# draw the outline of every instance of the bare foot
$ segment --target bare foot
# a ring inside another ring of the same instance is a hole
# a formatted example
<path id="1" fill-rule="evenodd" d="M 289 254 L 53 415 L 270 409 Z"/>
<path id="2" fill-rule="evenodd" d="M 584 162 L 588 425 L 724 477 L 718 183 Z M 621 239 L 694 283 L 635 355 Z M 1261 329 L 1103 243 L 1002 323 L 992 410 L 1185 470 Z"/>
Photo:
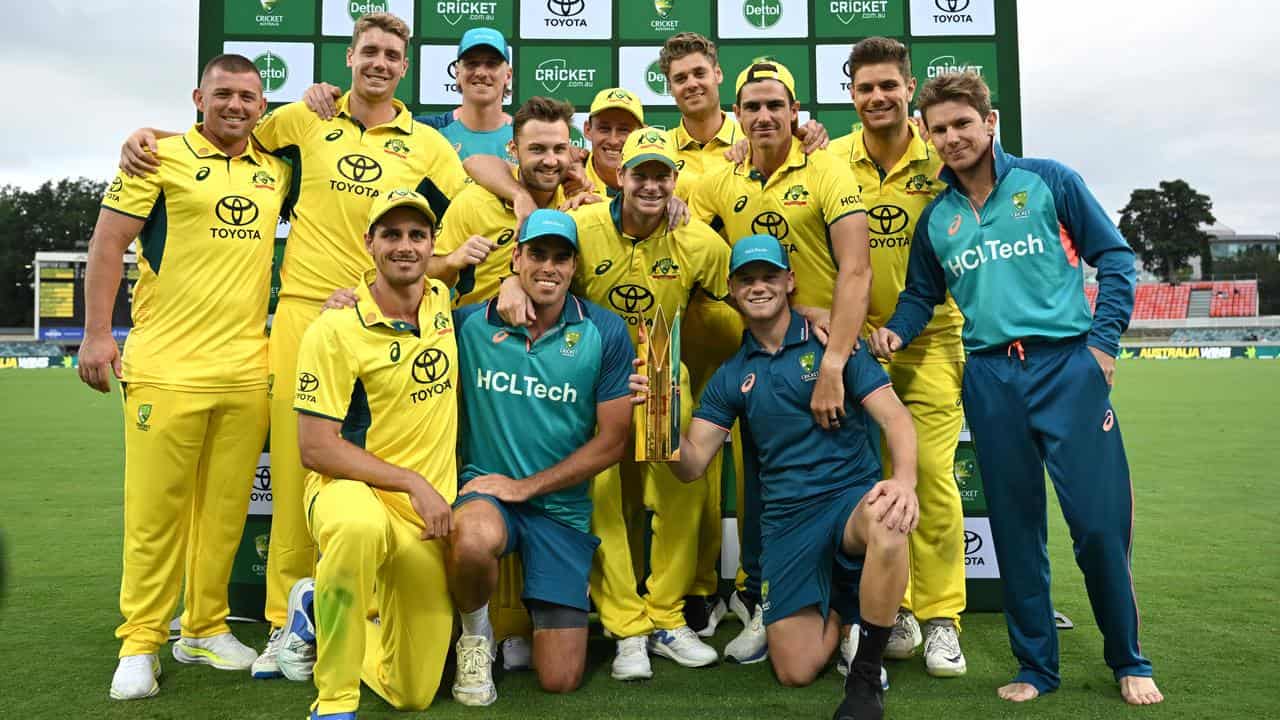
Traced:
<path id="1" fill-rule="evenodd" d="M 1157 704 L 1163 701 L 1164 697 L 1157 687 L 1152 678 L 1129 675 L 1119 679 L 1120 689 L 1123 698 L 1128 704 L 1139 705 Z"/>
<path id="2" fill-rule="evenodd" d="M 1032 700 L 1038 697 L 1039 693 L 1037 689 L 1029 683 L 1013 682 L 998 688 L 997 692 L 999 697 L 1004 700 L 1012 702 L 1024 702 Z"/>

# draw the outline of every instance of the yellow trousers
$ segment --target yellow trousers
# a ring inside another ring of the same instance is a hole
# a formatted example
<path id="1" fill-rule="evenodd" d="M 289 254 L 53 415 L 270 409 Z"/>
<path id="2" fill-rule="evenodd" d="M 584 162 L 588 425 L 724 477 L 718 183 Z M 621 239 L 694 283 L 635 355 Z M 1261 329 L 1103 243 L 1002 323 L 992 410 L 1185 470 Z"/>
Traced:
<path id="1" fill-rule="evenodd" d="M 590 593 L 599 611 L 602 625 L 613 635 L 620 638 L 648 634 L 656 628 L 673 629 L 685 624 L 683 613 L 684 596 L 690 593 L 697 567 L 699 527 L 708 493 L 708 484 L 704 480 L 682 483 L 665 463 L 638 462 L 626 459 L 593 478 L 590 491 L 593 503 L 592 531 L 601 541 L 594 560 L 590 580 Z M 637 590 L 637 567 L 641 566 L 642 535 L 637 546 L 634 530 L 641 529 L 634 521 L 628 527 L 628 504 L 624 499 L 638 487 L 643 487 L 643 505 L 653 513 L 650 552 L 650 573 L 646 581 L 647 593 L 642 599 Z M 691 402 L 681 401 L 681 427 L 687 428 L 691 415 Z M 687 370 L 681 374 L 681 399 L 690 397 Z M 629 446 L 626 457 L 634 457 L 634 450 Z"/>
<path id="2" fill-rule="evenodd" d="M 303 503 L 304 488 L 307 472 L 302 466 L 298 447 L 297 418 L 293 406 L 297 355 L 303 335 L 310 324 L 321 312 L 321 306 L 294 299 L 284 299 L 279 302 L 274 318 L 269 343 L 269 358 L 272 380 L 270 407 L 270 458 L 273 499 L 271 528 L 267 562 L 265 619 L 274 627 L 284 626 L 288 594 L 296 581 L 314 574 L 316 548 L 306 525 Z"/>
<path id="3" fill-rule="evenodd" d="M 310 531 L 319 546 L 320 559 L 316 567 L 315 607 L 317 650 L 314 678 L 319 697 L 312 707 L 320 714 L 355 711 L 358 707 L 361 680 L 398 710 L 422 710 L 430 705 L 439 686 L 452 633 L 454 609 L 447 585 L 444 540 L 421 541 L 419 527 L 397 513 L 390 512 L 368 485 L 352 480 L 326 480 L 312 474 L 306 487 L 305 504 Z M 378 625 L 368 619 L 368 608 L 375 604 L 379 611 Z"/>
<path id="4" fill-rule="evenodd" d="M 200 638 L 227 632 L 227 587 L 235 554 L 241 539 L 254 475 L 267 431 L 268 408 L 265 389 L 218 392 L 179 391 L 134 384 L 124 389 L 125 466 L 123 567 L 119 605 L 124 621 L 114 633 L 122 641 L 119 656 L 154 653 L 168 641 L 169 621 L 183 591 L 182 636 Z"/>
<path id="5" fill-rule="evenodd" d="M 918 458 L 916 491 L 919 503 L 919 524 L 909 538 L 910 576 L 902 605 L 922 620 L 948 618 L 959 626 L 959 617 L 966 604 L 963 510 L 954 475 L 955 454 L 963 421 L 963 410 L 960 403 L 963 362 L 915 365 L 894 363 L 888 369 L 895 390 L 911 413 L 917 436 Z M 892 463 L 886 448 L 882 453 L 885 478 L 892 474 Z"/>

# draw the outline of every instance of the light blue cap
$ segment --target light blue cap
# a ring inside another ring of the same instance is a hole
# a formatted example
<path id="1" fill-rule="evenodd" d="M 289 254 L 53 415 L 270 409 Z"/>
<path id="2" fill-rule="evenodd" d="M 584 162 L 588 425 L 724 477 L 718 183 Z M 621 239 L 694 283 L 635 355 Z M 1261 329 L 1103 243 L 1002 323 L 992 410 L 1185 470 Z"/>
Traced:
<path id="1" fill-rule="evenodd" d="M 488 47 L 499 53 L 505 60 L 510 61 L 510 57 L 507 43 L 502 33 L 496 29 L 485 27 L 478 27 L 467 30 L 462 37 L 458 47 L 457 57 L 461 58 L 466 52 L 476 47 Z"/>
<path id="2" fill-rule="evenodd" d="M 522 244 L 541 237 L 552 236 L 563 238 L 572 246 L 576 253 L 578 249 L 577 227 L 572 217 L 562 211 L 551 209 L 538 209 L 530 214 L 521 230 L 518 242 Z"/>
<path id="3" fill-rule="evenodd" d="M 773 235 L 757 234 L 740 239 L 733 245 L 730 260 L 730 273 L 735 272 L 743 266 L 750 263 L 759 261 L 768 263 L 784 270 L 790 270 L 789 261 L 785 250 Z"/>

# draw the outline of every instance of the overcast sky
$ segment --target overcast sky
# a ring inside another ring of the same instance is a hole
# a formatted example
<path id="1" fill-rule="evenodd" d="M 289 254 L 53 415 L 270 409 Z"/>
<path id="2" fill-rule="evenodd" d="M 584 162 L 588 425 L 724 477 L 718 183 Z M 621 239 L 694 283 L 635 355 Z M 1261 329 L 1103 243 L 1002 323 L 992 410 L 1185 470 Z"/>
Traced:
<path id="1" fill-rule="evenodd" d="M 1280 202 L 1265 174 L 1280 165 L 1280 63 L 1275 58 L 1280 39 L 1280 3 L 1261 0 L 1215 3 L 1202 0 L 1032 0 L 1019 3 L 1024 150 L 1028 156 L 1052 157 L 1079 169 L 1109 211 L 1116 214 L 1135 187 L 1154 187 L 1160 180 L 1181 178 L 1212 198 L 1218 221 L 1240 232 L 1280 232 Z M 0 77 L 8 78 L 14 92 L 0 117 L 0 184 L 35 185 L 48 179 L 80 175 L 105 179 L 112 175 L 121 139 L 141 124 L 182 130 L 194 117 L 189 97 L 196 69 L 197 0 L 46 0 L 37 12 L 10 13 L 0 56 Z"/>

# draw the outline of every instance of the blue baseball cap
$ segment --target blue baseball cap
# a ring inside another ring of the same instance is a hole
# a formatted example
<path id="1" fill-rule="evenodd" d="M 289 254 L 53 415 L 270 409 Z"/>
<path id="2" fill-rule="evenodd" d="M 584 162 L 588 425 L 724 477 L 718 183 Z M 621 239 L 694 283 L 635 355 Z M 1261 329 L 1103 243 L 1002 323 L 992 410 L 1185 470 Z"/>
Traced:
<path id="1" fill-rule="evenodd" d="M 461 58 L 466 52 L 476 47 L 489 47 L 501 55 L 506 61 L 510 61 L 507 43 L 502 33 L 496 29 L 485 27 L 479 27 L 467 30 L 462 37 L 458 47 L 457 57 Z"/>
<path id="2" fill-rule="evenodd" d="M 530 214 L 520 232 L 518 243 L 522 244 L 543 237 L 552 236 L 561 238 L 567 241 L 576 253 L 578 249 L 577 227 L 572 217 L 562 211 L 551 209 L 538 209 Z"/>
<path id="3" fill-rule="evenodd" d="M 785 270 L 790 270 L 789 261 L 785 250 L 774 236 L 765 234 L 750 235 L 739 240 L 733 245 L 730 260 L 730 273 L 734 273 L 743 266 L 753 262 L 765 262 Z"/>

